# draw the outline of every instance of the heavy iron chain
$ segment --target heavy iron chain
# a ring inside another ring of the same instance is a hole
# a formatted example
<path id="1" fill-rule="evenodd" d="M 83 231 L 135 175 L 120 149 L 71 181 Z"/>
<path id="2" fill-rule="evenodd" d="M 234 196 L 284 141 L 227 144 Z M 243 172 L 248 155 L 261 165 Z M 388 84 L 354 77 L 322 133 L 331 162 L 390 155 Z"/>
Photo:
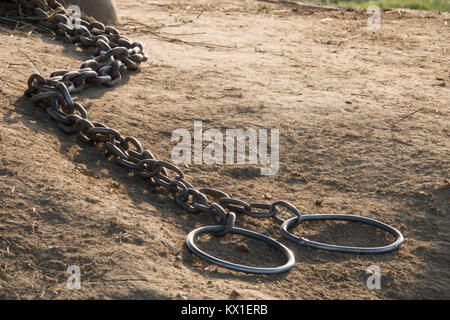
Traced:
<path id="1" fill-rule="evenodd" d="M 258 203 L 250 203 L 231 197 L 223 191 L 208 188 L 198 189 L 186 180 L 182 170 L 173 164 L 165 161 L 157 160 L 151 151 L 144 149 L 136 138 L 123 136 L 118 131 L 98 122 L 92 122 L 87 119 L 87 111 L 80 103 L 74 102 L 71 95 L 91 86 L 102 85 L 112 87 L 120 83 L 123 74 L 128 70 L 140 70 L 140 64 L 148 59 L 142 44 L 121 36 L 118 30 L 89 18 L 80 21 L 79 25 L 73 27 L 67 10 L 56 0 L 15 0 L 20 12 L 21 16 L 36 21 L 42 26 L 53 31 L 58 36 L 69 42 L 94 50 L 93 58 L 84 62 L 78 71 L 59 70 L 52 73 L 48 79 L 38 74 L 32 74 L 28 80 L 28 88 L 25 92 L 36 108 L 45 110 L 64 132 L 77 135 L 83 142 L 103 148 L 107 159 L 112 159 L 146 180 L 153 187 L 158 186 L 166 189 L 173 194 L 177 203 L 188 212 L 193 214 L 201 212 L 216 215 L 219 225 L 200 228 L 190 233 L 187 239 L 187 246 L 199 256 L 222 266 L 241 271 L 257 273 L 275 273 L 287 271 L 294 265 L 295 260 L 291 250 L 275 240 L 258 233 L 235 227 L 236 213 L 262 218 L 272 218 L 282 225 L 281 231 L 284 236 L 303 245 L 329 250 L 366 253 L 390 251 L 399 247 L 403 241 L 403 236 L 395 229 L 375 220 L 349 215 L 316 215 L 302 216 L 299 210 L 290 203 L 279 200 L 270 204 Z M 352 220 L 374 225 L 396 235 L 398 240 L 390 246 L 375 248 L 341 247 L 313 242 L 293 235 L 287 229 L 297 227 L 304 220 L 329 220 L 331 219 Z M 234 233 L 254 238 L 265 242 L 283 252 L 289 260 L 285 265 L 275 268 L 264 268 L 248 267 L 220 260 L 201 251 L 195 244 L 195 238 L 201 234 L 211 232 L 218 236 L 224 236 L 230 233 Z M 294 217 L 284 221 L 278 216 L 282 210 L 290 212 Z"/>

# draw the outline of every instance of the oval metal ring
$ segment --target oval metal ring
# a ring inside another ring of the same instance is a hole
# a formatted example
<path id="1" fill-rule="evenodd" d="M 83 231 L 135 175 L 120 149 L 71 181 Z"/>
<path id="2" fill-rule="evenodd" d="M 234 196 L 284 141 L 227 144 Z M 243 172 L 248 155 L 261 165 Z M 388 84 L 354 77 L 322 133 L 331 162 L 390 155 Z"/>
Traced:
<path id="1" fill-rule="evenodd" d="M 223 267 L 243 272 L 259 274 L 273 274 L 285 272 L 292 268 L 295 263 L 295 257 L 291 250 L 279 242 L 262 234 L 248 230 L 239 228 L 232 228 L 229 232 L 262 241 L 271 246 L 281 251 L 288 260 L 286 264 L 278 267 L 266 268 L 261 268 L 242 265 L 229 262 L 215 257 L 206 253 L 197 247 L 195 241 L 199 235 L 209 233 L 216 233 L 224 231 L 227 228 L 223 226 L 205 226 L 192 231 L 187 237 L 186 244 L 191 251 L 198 256 L 210 262 Z"/>
<path id="2" fill-rule="evenodd" d="M 296 242 L 301 245 L 319 249 L 342 252 L 353 253 L 382 253 L 391 251 L 399 248 L 404 241 L 403 235 L 396 229 L 379 221 L 359 216 L 351 215 L 318 214 L 316 215 L 303 215 L 301 221 L 326 220 L 339 220 L 360 222 L 369 225 L 371 225 L 384 230 L 392 234 L 396 237 L 396 241 L 389 245 L 381 247 L 356 247 L 332 245 L 322 243 L 309 240 L 295 235 L 288 231 L 297 221 L 297 217 L 292 218 L 284 222 L 281 228 L 281 233 L 288 239 Z"/>

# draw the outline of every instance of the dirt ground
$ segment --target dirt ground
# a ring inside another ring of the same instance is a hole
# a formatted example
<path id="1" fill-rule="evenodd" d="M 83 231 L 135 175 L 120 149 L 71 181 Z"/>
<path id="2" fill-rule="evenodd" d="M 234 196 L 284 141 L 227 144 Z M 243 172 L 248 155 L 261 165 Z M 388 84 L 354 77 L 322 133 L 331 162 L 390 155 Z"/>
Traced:
<path id="1" fill-rule="evenodd" d="M 257 165 L 194 165 L 184 168 L 187 179 L 197 186 L 215 187 L 247 201 L 269 202 L 279 198 L 293 203 L 305 214 L 333 213 L 362 215 L 388 223 L 402 231 L 406 241 L 399 251 L 377 255 L 356 255 L 308 249 L 282 238 L 275 221 L 238 216 L 237 225 L 269 235 L 293 249 L 297 261 L 291 272 L 269 276 L 245 274 L 214 266 L 192 255 L 185 245 L 186 235 L 196 227 L 214 224 L 213 216 L 186 214 L 166 193 L 152 191 L 144 181 L 104 158 L 101 151 L 61 132 L 45 113 L 36 110 L 23 94 L 29 74 L 39 71 L 46 76 L 58 69 L 76 70 L 89 55 L 78 48 L 34 33 L 28 36 L 0 33 L 0 299 L 409 299 L 450 299 L 449 136 L 450 58 L 449 28 L 444 13 L 398 10 L 382 11 L 381 30 L 367 30 L 368 15 L 363 11 L 321 11 L 251 0 L 191 1 L 118 1 L 122 23 L 117 28 L 130 38 L 144 42 L 150 58 L 139 72 L 130 73 L 122 84 L 114 89 L 102 87 L 81 92 L 77 97 L 88 109 L 90 119 L 104 123 L 126 135 L 134 135 L 160 159 L 170 160 L 172 131 L 181 127 L 193 132 L 194 120 L 202 120 L 204 128 L 280 129 L 280 170 L 275 176 L 261 176 Z M 328 243 L 366 246 L 388 244 L 392 237 L 356 223 L 306 223 L 293 230 L 297 234 Z M 259 242 L 233 237 L 222 239 L 201 237 L 202 248 L 217 256 L 258 266 L 269 266 L 282 262 L 280 255 Z M 67 267 L 74 264 L 81 268 L 81 290 L 69 290 L 66 285 Z M 366 269 L 373 264 L 381 268 L 381 290 L 368 290 Z"/>

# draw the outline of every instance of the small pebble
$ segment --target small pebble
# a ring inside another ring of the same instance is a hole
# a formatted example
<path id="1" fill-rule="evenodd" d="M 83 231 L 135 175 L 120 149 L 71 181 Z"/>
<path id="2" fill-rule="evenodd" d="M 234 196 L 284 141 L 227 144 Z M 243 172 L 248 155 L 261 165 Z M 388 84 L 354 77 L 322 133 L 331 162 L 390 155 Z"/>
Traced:
<path id="1" fill-rule="evenodd" d="M 324 200 L 322 199 L 317 199 L 319 200 L 315 200 L 315 202 L 314 202 L 316 206 L 321 206 L 323 204 Z"/>
<path id="2" fill-rule="evenodd" d="M 251 252 L 247 245 L 243 243 L 239 244 L 237 246 L 240 251 L 249 253 Z"/>
<path id="3" fill-rule="evenodd" d="M 240 295 L 240 293 L 238 291 L 234 290 L 233 290 L 230 295 L 232 297 L 239 297 Z"/>

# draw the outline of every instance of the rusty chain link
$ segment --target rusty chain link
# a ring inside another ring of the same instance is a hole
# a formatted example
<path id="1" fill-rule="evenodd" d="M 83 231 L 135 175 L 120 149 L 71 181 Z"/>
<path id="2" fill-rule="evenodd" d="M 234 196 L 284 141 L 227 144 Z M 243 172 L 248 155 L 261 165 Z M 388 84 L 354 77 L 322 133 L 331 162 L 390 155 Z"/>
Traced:
<path id="1" fill-rule="evenodd" d="M 294 265 L 295 259 L 292 251 L 279 242 L 259 233 L 235 227 L 236 213 L 262 218 L 272 218 L 282 225 L 281 231 L 284 236 L 300 244 L 328 250 L 334 250 L 348 252 L 384 252 L 393 250 L 399 247 L 403 241 L 403 236 L 399 231 L 378 221 L 360 217 L 344 215 L 323 215 L 303 216 L 296 207 L 286 201 L 275 201 L 271 204 L 249 203 L 231 197 L 223 191 L 208 188 L 198 189 L 187 181 L 181 169 L 169 162 L 157 160 L 151 151 L 144 149 L 136 138 L 122 136 L 118 131 L 100 123 L 89 121 L 86 109 L 79 103 L 73 101 L 72 94 L 79 92 L 86 88 L 100 85 L 112 87 L 120 83 L 123 74 L 128 70 L 140 70 L 140 64 L 148 59 L 142 44 L 121 36 L 118 30 L 94 20 L 81 20 L 79 26 L 73 26 L 66 10 L 57 0 L 16 0 L 21 16 L 51 30 L 65 41 L 93 50 L 93 58 L 85 61 L 77 71 L 59 70 L 52 73 L 48 79 L 38 74 L 32 74 L 28 80 L 28 88 L 25 93 L 36 108 L 45 110 L 63 131 L 69 134 L 77 134 L 80 140 L 86 143 L 103 147 L 105 155 L 148 181 L 153 186 L 159 186 L 172 193 L 177 204 L 190 213 L 205 212 L 216 216 L 220 225 L 200 228 L 193 231 L 187 237 L 188 248 L 201 257 L 219 265 L 240 271 L 256 273 L 275 273 L 287 271 Z M 315 243 L 293 235 L 287 230 L 298 226 L 303 220 L 313 220 L 336 219 L 357 221 L 377 226 L 397 236 L 396 242 L 386 247 L 376 248 L 341 247 Z M 284 266 L 270 268 L 259 268 L 230 263 L 206 254 L 195 245 L 195 239 L 201 234 L 210 232 L 223 237 L 231 232 L 260 240 L 280 250 L 288 260 Z M 281 207 L 295 216 L 285 221 L 279 217 Z"/>

